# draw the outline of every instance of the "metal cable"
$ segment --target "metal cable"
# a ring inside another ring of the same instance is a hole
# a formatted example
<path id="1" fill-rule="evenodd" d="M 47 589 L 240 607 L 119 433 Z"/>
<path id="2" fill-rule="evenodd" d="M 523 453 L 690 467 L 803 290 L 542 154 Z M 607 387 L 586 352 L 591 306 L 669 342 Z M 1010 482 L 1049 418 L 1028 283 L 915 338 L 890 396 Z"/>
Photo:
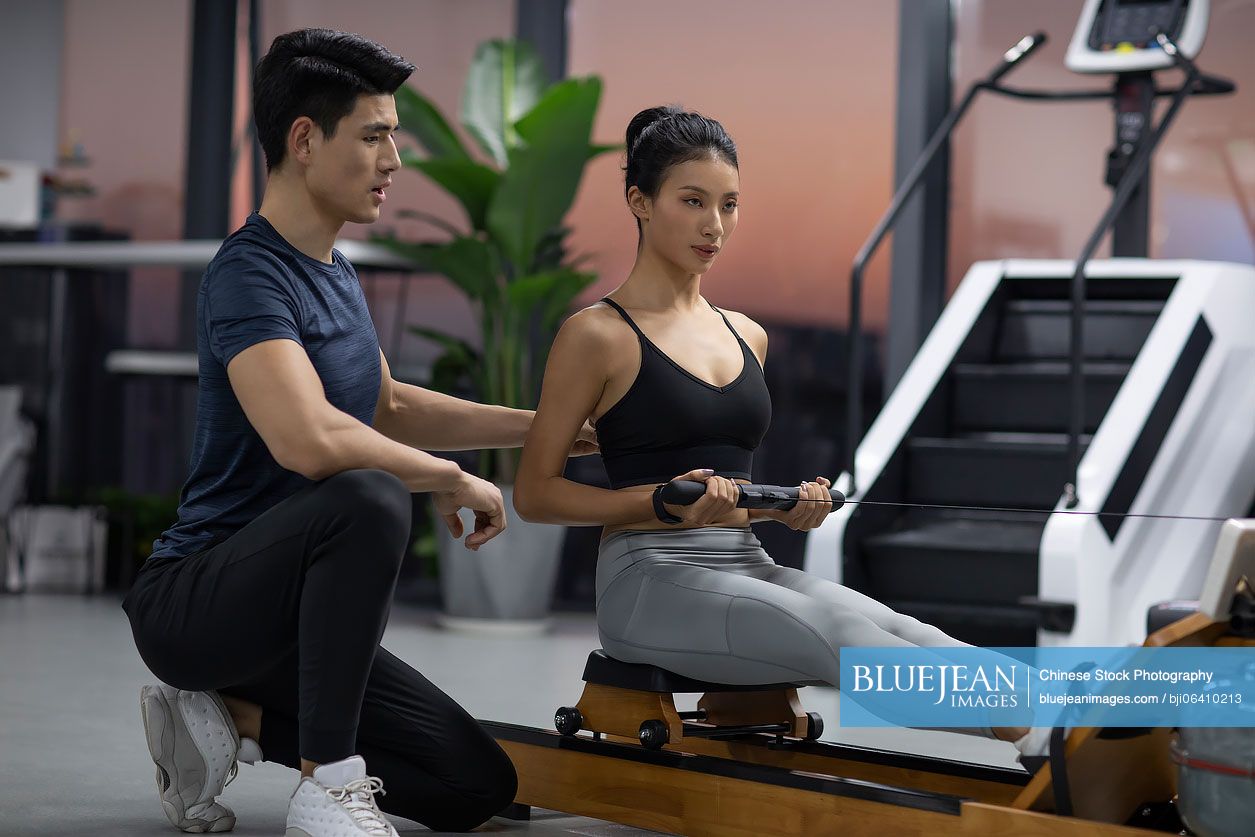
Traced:
<path id="1" fill-rule="evenodd" d="M 941 510 L 995 512 L 1004 513 L 1050 515 L 1056 514 L 1107 517 L 1119 517 L 1176 520 L 1187 520 L 1222 523 L 1233 518 L 1195 515 L 1179 515 L 1090 511 L 1042 509 L 1034 509 L 1007 507 L 896 502 L 886 501 L 853 500 L 844 500 L 843 505 L 864 505 Z M 798 498 L 796 502 L 833 502 L 820 498 Z"/>

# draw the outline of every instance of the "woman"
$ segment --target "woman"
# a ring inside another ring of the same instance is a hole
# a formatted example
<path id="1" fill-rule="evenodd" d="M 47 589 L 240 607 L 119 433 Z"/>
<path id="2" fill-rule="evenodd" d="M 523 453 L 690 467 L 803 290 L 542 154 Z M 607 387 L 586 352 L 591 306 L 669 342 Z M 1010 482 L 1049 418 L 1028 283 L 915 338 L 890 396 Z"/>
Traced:
<path id="1" fill-rule="evenodd" d="M 702 298 L 700 284 L 737 227 L 740 186 L 736 148 L 719 123 L 695 113 L 662 106 L 639 112 L 628 125 L 625 198 L 638 227 L 638 255 L 627 280 L 602 301 L 571 316 L 558 334 L 549 357 L 540 404 L 526 442 L 515 487 L 515 507 L 525 519 L 556 524 L 604 526 L 597 569 L 597 623 L 604 651 L 621 661 L 653 664 L 688 677 L 731 684 L 818 680 L 837 685 L 841 646 L 963 646 L 962 642 L 851 589 L 772 562 L 750 529 L 751 522 L 770 518 L 802 532 L 818 527 L 832 507 L 827 502 L 800 502 L 790 511 L 737 509 L 735 482 L 749 482 L 752 455 L 770 423 L 771 405 L 763 374 L 768 339 L 762 328 L 743 314 L 717 309 Z M 564 480 L 562 468 L 580 427 L 593 419 L 612 491 Z M 706 495 L 687 508 L 663 504 L 654 491 L 672 478 L 705 482 Z M 826 500 L 830 481 L 820 476 L 798 488 L 803 500 Z M 1004 740 L 1020 739 L 1026 729 L 1000 728 L 984 732 Z"/>

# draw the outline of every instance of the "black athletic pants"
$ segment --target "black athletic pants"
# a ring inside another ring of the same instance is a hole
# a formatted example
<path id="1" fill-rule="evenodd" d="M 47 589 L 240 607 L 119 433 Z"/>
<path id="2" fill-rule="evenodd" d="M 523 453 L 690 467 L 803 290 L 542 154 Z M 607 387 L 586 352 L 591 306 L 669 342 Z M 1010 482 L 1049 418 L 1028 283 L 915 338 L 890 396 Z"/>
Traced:
<path id="1" fill-rule="evenodd" d="M 324 764 L 358 753 L 388 791 L 380 800 L 382 810 L 417 821 L 435 830 L 468 830 L 494 815 L 513 800 L 517 779 L 510 759 L 473 718 L 415 670 L 379 646 L 410 529 L 411 496 L 397 477 L 379 470 L 348 471 L 316 483 L 271 508 L 228 539 L 200 553 L 180 559 L 150 559 L 124 602 L 139 653 L 152 672 L 168 685 L 187 690 L 215 690 L 262 706 L 261 745 L 266 759 L 299 768 L 301 757 Z"/>

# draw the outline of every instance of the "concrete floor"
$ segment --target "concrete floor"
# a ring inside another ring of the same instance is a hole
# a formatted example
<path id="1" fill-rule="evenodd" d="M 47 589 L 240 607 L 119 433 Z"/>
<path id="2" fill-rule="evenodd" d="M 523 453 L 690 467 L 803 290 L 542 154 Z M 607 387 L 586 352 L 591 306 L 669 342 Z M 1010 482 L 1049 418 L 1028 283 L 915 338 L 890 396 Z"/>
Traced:
<path id="1" fill-rule="evenodd" d="M 0 835 L 155 835 L 176 833 L 161 814 L 153 779 L 153 766 L 144 743 L 138 705 L 139 686 L 152 680 L 132 644 L 128 625 L 116 598 L 36 595 L 0 596 Z M 527 638 L 488 638 L 451 633 L 434 627 L 431 612 L 400 604 L 394 607 L 383 644 L 426 674 L 478 718 L 550 728 L 555 707 L 577 701 L 584 659 L 597 644 L 592 615 L 559 615 L 551 634 Z M 801 694 L 806 707 L 825 716 L 827 740 L 1005 766 L 1014 765 L 1014 750 L 1009 744 L 942 732 L 887 729 L 843 729 L 838 726 L 837 690 L 808 688 Z M 296 772 L 276 764 L 244 765 L 222 799 L 237 812 L 236 836 L 277 835 L 283 833 L 287 799 L 296 783 Z M 536 811 L 530 824 L 497 819 L 478 829 L 482 833 L 545 835 L 637 835 L 651 832 L 552 812 Z M 431 833 L 411 822 L 396 820 L 402 833 Z M 697 696 L 676 699 L 681 709 L 692 708 Z"/>

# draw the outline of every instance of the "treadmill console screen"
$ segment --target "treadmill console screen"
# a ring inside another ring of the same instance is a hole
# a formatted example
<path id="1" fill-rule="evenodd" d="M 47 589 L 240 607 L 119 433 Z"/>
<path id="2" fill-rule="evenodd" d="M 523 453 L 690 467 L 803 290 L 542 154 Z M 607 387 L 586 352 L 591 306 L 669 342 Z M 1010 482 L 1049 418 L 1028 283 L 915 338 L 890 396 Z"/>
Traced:
<path id="1" fill-rule="evenodd" d="M 1174 39 L 1179 38 L 1189 0 L 1103 0 L 1089 34 L 1088 45 L 1092 50 L 1103 51 L 1154 46 L 1155 32 L 1162 31 Z"/>

